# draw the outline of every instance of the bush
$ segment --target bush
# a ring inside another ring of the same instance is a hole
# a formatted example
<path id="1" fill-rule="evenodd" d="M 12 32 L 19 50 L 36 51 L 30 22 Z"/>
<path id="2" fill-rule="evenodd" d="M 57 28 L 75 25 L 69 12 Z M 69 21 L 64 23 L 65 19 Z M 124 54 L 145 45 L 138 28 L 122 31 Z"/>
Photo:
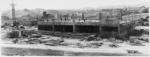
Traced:
<path id="1" fill-rule="evenodd" d="M 31 25 L 30 23 L 31 26 L 36 26 L 37 25 L 37 21 L 31 21 Z"/>
<path id="2" fill-rule="evenodd" d="M 15 21 L 13 22 L 13 26 L 19 27 L 18 26 L 21 24 L 19 22 Z"/>

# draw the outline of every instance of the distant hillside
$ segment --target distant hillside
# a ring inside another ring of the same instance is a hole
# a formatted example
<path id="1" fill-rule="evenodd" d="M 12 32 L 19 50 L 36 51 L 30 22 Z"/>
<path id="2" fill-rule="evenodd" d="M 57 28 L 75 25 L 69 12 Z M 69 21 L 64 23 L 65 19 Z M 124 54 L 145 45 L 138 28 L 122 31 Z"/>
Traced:
<path id="1" fill-rule="evenodd" d="M 87 9 L 73 10 L 54 10 L 48 9 L 50 10 L 42 9 L 36 9 L 30 10 L 26 9 L 22 10 L 16 10 L 16 18 L 18 19 L 22 19 L 26 17 L 28 17 L 30 19 L 37 19 L 42 17 L 42 13 L 45 11 L 49 14 L 53 14 L 53 15 L 57 13 L 63 14 L 67 14 L 78 13 L 76 14 L 80 13 L 91 14 L 95 13 L 93 14 L 97 13 L 96 14 L 102 11 L 102 9 L 103 8 L 89 8 L 91 9 Z M 130 7 L 122 8 L 124 7 L 120 8 L 119 7 L 116 9 L 122 9 L 122 11 L 121 11 L 123 15 L 128 15 L 133 13 L 144 12 L 148 12 L 148 8 L 144 6 L 140 6 L 138 7 L 134 8 L 136 7 Z M 2 16 L 8 16 L 11 20 L 12 16 L 11 11 L 4 11 L 3 13 L 2 11 Z M 103 9 L 104 10 L 112 9 L 113 8 L 105 8 L 107 9 Z M 113 9 L 114 11 L 115 9 L 116 8 Z"/>
<path id="2" fill-rule="evenodd" d="M 150 15 L 148 14 L 150 13 L 140 13 L 138 14 L 134 14 L 126 15 L 122 17 L 124 21 L 125 20 L 133 20 L 131 19 L 135 20 L 139 20 L 141 18 L 145 18 Z"/>
<path id="3" fill-rule="evenodd" d="M 19 18 L 23 16 L 30 15 L 33 17 L 37 15 L 42 15 L 42 12 L 46 10 L 44 9 L 35 9 L 31 10 L 26 9 L 22 10 L 18 10 L 14 11 L 16 12 L 16 18 Z M 12 12 L 10 11 L 4 11 L 3 13 L 2 11 L 2 16 L 9 16 L 7 17 L 12 18 Z"/>

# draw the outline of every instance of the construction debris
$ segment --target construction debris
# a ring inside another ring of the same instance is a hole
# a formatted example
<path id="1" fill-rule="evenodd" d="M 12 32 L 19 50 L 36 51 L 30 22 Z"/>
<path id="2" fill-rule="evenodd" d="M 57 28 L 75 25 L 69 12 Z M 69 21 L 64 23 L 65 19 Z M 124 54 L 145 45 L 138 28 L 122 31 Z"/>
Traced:
<path id="1" fill-rule="evenodd" d="M 119 45 L 115 44 L 109 44 L 110 47 L 115 47 L 113 48 L 121 47 Z"/>
<path id="2" fill-rule="evenodd" d="M 130 37 L 129 42 L 130 40 L 130 45 L 135 46 L 145 46 L 144 43 L 143 45 L 141 39 L 140 41 L 138 37 L 132 37 L 134 36 Z"/>
<path id="3" fill-rule="evenodd" d="M 45 45 L 56 46 L 57 44 L 53 42 L 49 42 L 45 43 Z"/>
<path id="4" fill-rule="evenodd" d="M 84 44 L 78 43 L 76 44 L 78 48 L 84 48 L 86 46 L 82 45 Z"/>
<path id="5" fill-rule="evenodd" d="M 115 42 L 117 40 L 115 38 L 111 37 L 108 39 L 110 42 Z"/>
<path id="6" fill-rule="evenodd" d="M 139 39 L 138 38 L 134 36 L 130 36 L 130 37 L 129 39 L 130 43 L 135 43 L 135 39 Z"/>
<path id="7" fill-rule="evenodd" d="M 16 39 L 11 42 L 15 44 L 18 43 L 18 39 Z"/>
<path id="8" fill-rule="evenodd" d="M 104 44 L 102 43 L 94 42 L 96 43 L 91 43 L 92 45 L 97 46 L 102 46 Z"/>
<path id="9" fill-rule="evenodd" d="M 69 46 L 71 44 L 63 42 L 58 45 L 62 46 Z"/>
<path id="10" fill-rule="evenodd" d="M 135 50 L 127 50 L 127 53 L 136 54 L 140 54 L 140 52 Z"/>
<path id="11" fill-rule="evenodd" d="M 29 37 L 34 38 L 38 38 L 42 37 L 42 34 L 38 33 L 39 34 L 31 34 L 31 36 Z"/>
<path id="12" fill-rule="evenodd" d="M 121 40 L 115 40 L 115 43 L 119 44 L 117 43 L 123 43 L 123 41 Z"/>
<path id="13" fill-rule="evenodd" d="M 29 35 L 36 34 L 37 34 L 37 31 L 31 30 L 22 30 L 21 33 L 22 37 L 29 37 Z"/>
<path id="14" fill-rule="evenodd" d="M 138 40 L 137 38 L 134 43 L 130 43 L 130 45 L 135 46 L 144 46 L 146 45 L 142 44 L 142 41 Z"/>
<path id="15" fill-rule="evenodd" d="M 96 41 L 101 39 L 99 35 L 91 35 L 87 37 L 86 37 L 80 40 L 83 41 L 81 40 L 92 41 Z"/>
<path id="16" fill-rule="evenodd" d="M 147 35 L 143 35 L 139 37 L 138 38 L 138 39 L 144 42 L 149 42 L 149 36 Z"/>

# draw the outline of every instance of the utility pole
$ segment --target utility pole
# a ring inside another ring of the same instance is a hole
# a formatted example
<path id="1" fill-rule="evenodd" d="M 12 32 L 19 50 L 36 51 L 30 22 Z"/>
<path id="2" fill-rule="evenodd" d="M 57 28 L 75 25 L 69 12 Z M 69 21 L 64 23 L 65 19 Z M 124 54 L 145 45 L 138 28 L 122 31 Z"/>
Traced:
<path id="1" fill-rule="evenodd" d="M 15 21 L 16 23 L 15 11 L 15 7 L 14 0 L 12 0 L 12 5 L 11 3 L 12 11 L 12 16 L 13 26 Z"/>

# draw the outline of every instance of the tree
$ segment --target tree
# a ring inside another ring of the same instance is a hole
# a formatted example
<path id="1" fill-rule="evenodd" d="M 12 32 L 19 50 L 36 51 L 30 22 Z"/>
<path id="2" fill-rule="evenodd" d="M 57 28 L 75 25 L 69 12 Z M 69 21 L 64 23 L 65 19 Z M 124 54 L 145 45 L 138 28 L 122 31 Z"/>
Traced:
<path id="1" fill-rule="evenodd" d="M 36 26 L 37 25 L 37 21 L 31 21 L 31 26 Z"/>
<path id="2" fill-rule="evenodd" d="M 2 16 L 2 20 L 9 20 L 11 19 L 7 16 Z"/>
<path id="3" fill-rule="evenodd" d="M 142 10 L 142 13 L 149 13 L 149 8 L 146 8 Z"/>
<path id="4" fill-rule="evenodd" d="M 18 26 L 21 24 L 19 22 L 15 21 L 13 22 L 13 26 L 19 27 Z"/>
<path id="5" fill-rule="evenodd" d="M 25 11 L 29 11 L 31 10 L 25 9 L 23 10 Z"/>

